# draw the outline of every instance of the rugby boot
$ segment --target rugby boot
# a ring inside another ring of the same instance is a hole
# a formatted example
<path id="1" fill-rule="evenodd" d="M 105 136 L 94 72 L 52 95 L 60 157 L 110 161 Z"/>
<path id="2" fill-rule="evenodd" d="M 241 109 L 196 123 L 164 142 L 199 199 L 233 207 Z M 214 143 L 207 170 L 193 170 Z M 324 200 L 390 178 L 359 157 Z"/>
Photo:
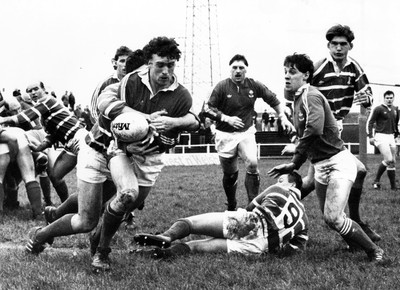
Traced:
<path id="1" fill-rule="evenodd" d="M 28 243 L 27 243 L 25 248 L 27 252 L 37 255 L 42 252 L 45 248 L 44 243 L 38 242 L 36 238 L 37 231 L 41 229 L 41 227 L 35 227 L 31 229 L 28 234 L 29 238 Z"/>
<path id="2" fill-rule="evenodd" d="M 96 252 L 92 259 L 91 267 L 92 266 L 94 271 L 109 271 L 111 267 L 110 264 L 109 254 L 111 251 L 111 249 L 109 248 L 102 248 L 98 247 Z"/>

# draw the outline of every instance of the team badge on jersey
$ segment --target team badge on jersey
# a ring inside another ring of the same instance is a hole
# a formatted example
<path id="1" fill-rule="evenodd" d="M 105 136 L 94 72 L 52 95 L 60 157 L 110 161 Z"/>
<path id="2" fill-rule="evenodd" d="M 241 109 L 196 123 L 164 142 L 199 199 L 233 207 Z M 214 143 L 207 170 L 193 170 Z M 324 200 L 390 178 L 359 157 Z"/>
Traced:
<path id="1" fill-rule="evenodd" d="M 251 89 L 249 92 L 249 98 L 253 98 L 254 97 L 254 93 Z"/>
<path id="2" fill-rule="evenodd" d="M 229 94 L 228 93 L 227 98 L 231 98 L 232 96 L 233 95 Z"/>

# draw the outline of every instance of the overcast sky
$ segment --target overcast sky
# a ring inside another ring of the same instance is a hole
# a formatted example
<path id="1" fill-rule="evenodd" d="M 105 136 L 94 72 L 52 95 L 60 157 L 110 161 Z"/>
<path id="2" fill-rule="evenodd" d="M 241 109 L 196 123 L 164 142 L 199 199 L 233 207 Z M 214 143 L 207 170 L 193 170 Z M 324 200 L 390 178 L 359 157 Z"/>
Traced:
<path id="1" fill-rule="evenodd" d="M 15 87 L 24 90 L 31 81 L 41 80 L 60 97 L 66 90 L 74 92 L 78 103 L 87 104 L 97 83 L 112 73 L 110 60 L 118 46 L 126 45 L 133 49 L 143 47 L 151 38 L 163 35 L 174 37 L 184 45 L 186 12 L 186 0 L 148 0 L 144 1 L 124 0 L 3 0 L 1 4 L 0 21 L 1 52 L 0 57 L 0 87 L 5 89 L 2 95 L 9 96 Z M 354 48 L 350 53 L 362 65 L 372 83 L 400 84 L 400 23 L 398 16 L 400 9 L 400 1 L 396 0 L 246 0 L 217 0 L 220 57 L 222 77 L 229 77 L 228 61 L 236 53 L 244 54 L 249 61 L 248 76 L 263 82 L 279 95 L 283 93 L 283 72 L 282 63 L 285 56 L 294 52 L 308 53 L 314 61 L 327 55 L 325 32 L 331 26 L 338 23 L 349 25 L 355 33 Z M 383 90 L 393 89 L 400 100 L 400 88 L 382 87 L 373 87 L 377 98 L 381 97 Z M 179 63 L 183 67 L 183 57 Z M 177 75 L 182 80 L 183 75 Z"/>

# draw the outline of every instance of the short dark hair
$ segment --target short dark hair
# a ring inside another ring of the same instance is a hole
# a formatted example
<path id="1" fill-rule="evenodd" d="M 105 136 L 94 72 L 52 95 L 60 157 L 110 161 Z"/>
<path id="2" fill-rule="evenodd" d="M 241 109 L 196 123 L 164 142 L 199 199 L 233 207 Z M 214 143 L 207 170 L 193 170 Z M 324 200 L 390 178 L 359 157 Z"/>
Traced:
<path id="1" fill-rule="evenodd" d="M 236 55 L 232 57 L 233 58 L 229 61 L 229 65 L 230 65 L 235 61 L 243 61 L 246 66 L 248 66 L 248 64 L 247 60 L 244 55 L 236 54 Z"/>
<path id="2" fill-rule="evenodd" d="M 308 83 L 310 83 L 313 76 L 314 70 L 314 66 L 312 61 L 307 54 L 299 54 L 295 53 L 292 55 L 290 55 L 285 58 L 284 62 L 284 66 L 292 67 L 296 66 L 296 67 L 300 72 L 304 73 L 309 72 L 309 76 L 307 80 Z"/>
<path id="3" fill-rule="evenodd" d="M 326 35 L 326 39 L 330 42 L 333 38 L 337 36 L 341 36 L 346 37 L 347 40 L 350 44 L 355 38 L 353 31 L 352 31 L 349 26 L 345 25 L 338 24 L 333 26 L 327 31 Z"/>
<path id="4" fill-rule="evenodd" d="M 127 73 L 129 73 L 135 70 L 146 63 L 144 56 L 143 50 L 139 49 L 138 49 L 134 51 L 127 57 L 126 61 L 126 65 L 125 68 Z"/>
<path id="5" fill-rule="evenodd" d="M 164 36 L 158 37 L 152 39 L 148 44 L 144 46 L 143 51 L 146 62 L 152 59 L 153 54 L 155 54 L 161 57 L 167 57 L 179 61 L 181 54 L 181 52 L 178 47 L 179 45 L 175 40 L 174 38 L 170 38 Z"/>
<path id="6" fill-rule="evenodd" d="M 120 56 L 123 56 L 128 55 L 132 53 L 132 50 L 130 49 L 126 46 L 122 46 L 117 49 L 114 57 L 113 60 L 117 61 Z"/>
<path id="7" fill-rule="evenodd" d="M 394 97 L 394 92 L 390 90 L 389 90 L 385 92 L 383 96 L 385 97 L 385 96 L 389 95 L 393 95 Z"/>
<path id="8" fill-rule="evenodd" d="M 299 174 L 295 171 L 292 172 L 288 174 L 288 178 L 289 182 L 293 182 L 295 183 L 295 187 L 300 190 L 301 188 L 303 183 L 301 175 Z"/>
<path id="9" fill-rule="evenodd" d="M 16 97 L 21 96 L 21 94 L 20 89 L 15 89 L 12 93 L 13 96 Z"/>

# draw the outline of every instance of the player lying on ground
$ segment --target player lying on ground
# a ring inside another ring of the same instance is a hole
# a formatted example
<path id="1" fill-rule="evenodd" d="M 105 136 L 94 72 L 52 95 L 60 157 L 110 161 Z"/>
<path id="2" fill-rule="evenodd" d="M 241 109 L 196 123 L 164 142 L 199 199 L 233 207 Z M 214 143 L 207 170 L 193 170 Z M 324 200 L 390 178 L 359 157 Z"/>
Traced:
<path id="1" fill-rule="evenodd" d="M 216 252 L 239 253 L 246 255 L 259 255 L 269 252 L 288 254 L 304 250 L 308 239 L 307 232 L 308 219 L 306 215 L 304 207 L 300 201 L 301 176 L 293 171 L 292 173 L 280 176 L 277 183 L 269 187 L 255 198 L 246 208 L 235 211 L 215 212 L 197 215 L 177 220 L 168 230 L 161 234 L 155 235 L 142 233 L 134 236 L 134 240 L 141 245 L 157 246 L 151 250 L 136 251 L 156 259 L 161 258 L 168 258 L 193 252 L 201 252 L 205 253 Z M 174 240 L 183 239 L 191 234 L 212 236 L 210 239 L 194 240 L 188 242 L 171 244 Z"/>

